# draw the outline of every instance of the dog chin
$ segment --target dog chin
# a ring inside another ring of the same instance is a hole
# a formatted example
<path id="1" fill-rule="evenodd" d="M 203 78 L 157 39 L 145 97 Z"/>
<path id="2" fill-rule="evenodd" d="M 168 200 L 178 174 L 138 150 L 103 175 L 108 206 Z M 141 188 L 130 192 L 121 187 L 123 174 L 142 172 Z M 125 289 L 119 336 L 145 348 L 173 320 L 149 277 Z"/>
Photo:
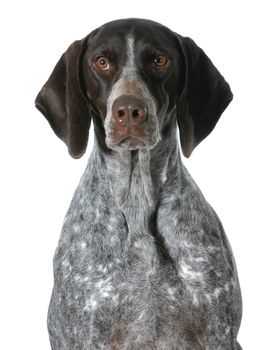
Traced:
<path id="1" fill-rule="evenodd" d="M 125 150 L 132 151 L 142 149 L 151 149 L 155 147 L 156 143 L 157 142 L 149 141 L 147 139 L 147 143 L 145 140 L 129 136 L 130 137 L 128 137 L 124 139 L 119 142 L 108 142 L 108 140 L 106 140 L 106 143 L 107 147 L 113 150 Z"/>

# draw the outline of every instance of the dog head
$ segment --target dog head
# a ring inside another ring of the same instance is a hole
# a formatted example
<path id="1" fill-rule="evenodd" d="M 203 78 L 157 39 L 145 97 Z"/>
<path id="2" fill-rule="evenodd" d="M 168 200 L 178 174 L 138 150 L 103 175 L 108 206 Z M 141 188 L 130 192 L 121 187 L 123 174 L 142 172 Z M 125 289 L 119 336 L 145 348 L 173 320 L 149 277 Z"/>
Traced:
<path id="1" fill-rule="evenodd" d="M 50 77 L 36 98 L 36 107 L 45 115 L 56 134 L 67 144 L 70 154 L 78 159 L 85 151 L 88 140 L 88 133 L 92 116 L 96 127 L 100 129 L 101 141 L 107 149 L 124 149 L 153 148 L 161 139 L 164 128 L 169 126 L 171 119 L 176 117 L 179 126 L 181 146 L 185 156 L 189 157 L 193 150 L 213 129 L 224 110 L 232 99 L 232 94 L 228 84 L 206 55 L 191 39 L 180 36 L 160 24 L 148 20 L 126 19 L 108 23 L 95 30 L 82 40 L 73 43 L 60 59 Z"/>

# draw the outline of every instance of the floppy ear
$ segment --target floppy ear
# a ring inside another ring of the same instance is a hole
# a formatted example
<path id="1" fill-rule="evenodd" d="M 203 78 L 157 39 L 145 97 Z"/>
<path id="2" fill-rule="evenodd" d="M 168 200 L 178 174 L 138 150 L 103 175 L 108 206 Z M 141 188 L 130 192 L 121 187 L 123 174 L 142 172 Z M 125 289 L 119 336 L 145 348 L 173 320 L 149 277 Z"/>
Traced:
<path id="1" fill-rule="evenodd" d="M 88 139 L 88 134 L 91 121 L 91 110 L 88 102 L 81 90 L 80 71 L 81 60 L 85 44 L 85 39 L 74 42 L 62 56 L 55 67 L 51 75 L 37 96 L 35 102 L 36 106 L 47 119 L 56 135 L 65 142 L 68 147 L 68 151 L 73 158 L 80 158 L 85 152 Z"/>
<path id="2" fill-rule="evenodd" d="M 185 64 L 185 84 L 178 103 L 177 121 L 179 126 L 181 146 L 184 156 L 189 157 L 196 146 L 212 131 L 223 112 L 233 98 L 229 85 L 210 60 L 202 50 L 189 38 L 185 38 L 176 34 L 178 39 L 184 56 Z"/>

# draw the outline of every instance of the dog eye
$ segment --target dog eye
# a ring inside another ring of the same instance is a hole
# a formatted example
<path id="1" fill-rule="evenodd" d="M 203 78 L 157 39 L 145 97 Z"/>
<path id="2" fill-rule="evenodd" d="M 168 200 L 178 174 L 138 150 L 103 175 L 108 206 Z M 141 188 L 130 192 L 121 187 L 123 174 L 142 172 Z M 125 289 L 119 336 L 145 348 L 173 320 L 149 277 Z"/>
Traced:
<path id="1" fill-rule="evenodd" d="M 164 56 L 165 55 L 160 55 L 156 57 L 153 62 L 156 69 L 160 69 L 164 68 L 168 65 L 169 61 L 168 57 Z"/>
<path id="2" fill-rule="evenodd" d="M 97 69 L 104 71 L 106 71 L 110 69 L 110 63 L 108 59 L 104 56 L 100 56 L 95 59 L 95 65 Z"/>

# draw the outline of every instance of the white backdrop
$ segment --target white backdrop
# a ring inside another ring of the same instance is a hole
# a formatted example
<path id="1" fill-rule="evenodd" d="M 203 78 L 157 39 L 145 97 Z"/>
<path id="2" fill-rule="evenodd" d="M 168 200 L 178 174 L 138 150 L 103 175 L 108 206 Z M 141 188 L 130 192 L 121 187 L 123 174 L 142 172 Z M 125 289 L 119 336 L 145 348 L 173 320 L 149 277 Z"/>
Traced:
<path id="1" fill-rule="evenodd" d="M 45 119 L 34 107 L 34 100 L 37 93 L 47 79 L 60 56 L 74 40 L 82 38 L 97 26 L 114 19 L 129 17 L 149 18 L 164 24 L 180 34 L 193 38 L 205 51 L 229 83 L 234 94 L 234 99 L 221 118 L 215 130 L 194 152 L 190 159 L 184 162 L 207 198 L 219 215 L 232 245 L 238 267 L 243 296 L 244 312 L 239 337 L 240 342 L 245 350 L 263 349 L 262 338 L 263 289 L 262 236 L 262 201 L 263 195 L 262 186 L 263 116 L 262 112 L 263 100 L 262 81 L 263 77 L 262 24 L 262 12 L 259 1 L 201 1 L 173 0 L 144 2 L 140 0 L 124 1 L 110 1 L 24 0 L 6 2 L 0 6 L 1 44 L 0 84 L 1 112 L 0 160 L 1 168 L 0 195 L 1 205 L 0 268 L 1 284 L 0 289 L 1 349 L 42 350 L 50 349 L 46 327 L 46 316 L 52 285 L 52 259 L 59 236 L 63 219 L 76 186 L 85 167 L 93 140 L 91 136 L 88 151 L 82 159 L 76 161 L 70 158 L 64 145 L 53 133 Z"/>

